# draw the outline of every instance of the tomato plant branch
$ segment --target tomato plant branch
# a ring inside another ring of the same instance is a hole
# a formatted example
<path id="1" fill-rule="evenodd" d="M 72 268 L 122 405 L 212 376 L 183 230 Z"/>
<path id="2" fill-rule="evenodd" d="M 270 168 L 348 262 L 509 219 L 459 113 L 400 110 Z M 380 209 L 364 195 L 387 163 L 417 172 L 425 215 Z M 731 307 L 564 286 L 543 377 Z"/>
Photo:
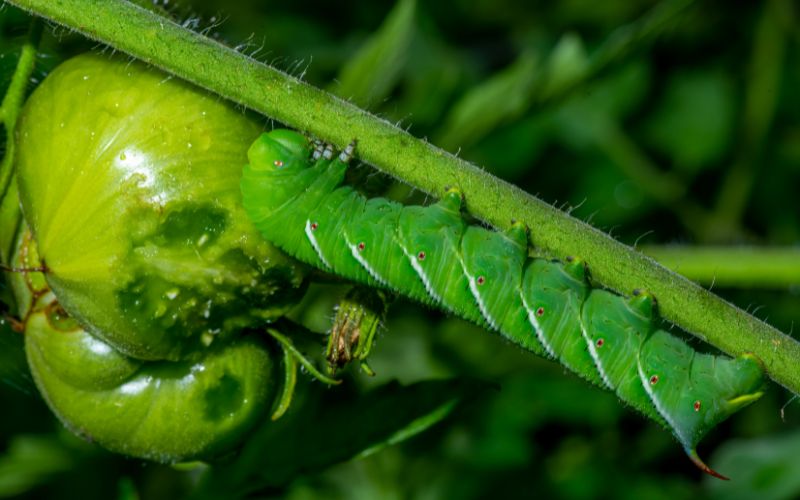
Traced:
<path id="1" fill-rule="evenodd" d="M 693 246 L 669 245 L 667 246 L 644 246 L 639 249 L 654 258 L 667 267 L 693 280 L 709 285 L 728 287 L 768 288 L 786 288 L 800 284 L 800 248 L 794 247 L 714 246 Z"/>
<path id="2" fill-rule="evenodd" d="M 42 24 L 38 19 L 34 19 L 31 24 L 27 41 L 23 44 L 17 65 L 8 88 L 0 106 L 0 120 L 5 128 L 6 136 L 6 146 L 5 153 L 0 164 L 0 202 L 4 198 L 11 181 L 13 168 L 15 148 L 14 133 L 18 116 L 24 101 L 28 82 L 34 69 L 37 50 L 42 31 Z"/>
<path id="3" fill-rule="evenodd" d="M 800 395 L 800 343 L 686 279 L 666 269 L 650 258 L 616 241 L 604 233 L 466 162 L 349 103 L 162 17 L 122 0 L 6 0 L 11 3 L 59 23 L 286 124 L 342 147 L 357 137 L 359 157 L 400 180 L 435 196 L 441 196 L 448 186 L 457 186 L 464 192 L 468 211 L 501 229 L 508 228 L 513 218 L 529 225 L 533 244 L 556 257 L 576 255 L 585 259 L 596 281 L 618 292 L 629 293 L 636 288 L 646 288 L 658 297 L 662 316 L 729 354 L 754 353 L 763 361 L 771 377 Z"/>

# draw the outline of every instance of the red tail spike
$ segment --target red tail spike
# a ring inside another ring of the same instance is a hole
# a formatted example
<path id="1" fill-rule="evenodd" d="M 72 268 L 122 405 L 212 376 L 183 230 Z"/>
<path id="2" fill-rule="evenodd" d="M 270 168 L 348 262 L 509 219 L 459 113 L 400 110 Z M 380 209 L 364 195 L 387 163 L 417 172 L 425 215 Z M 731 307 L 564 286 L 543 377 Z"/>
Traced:
<path id="1" fill-rule="evenodd" d="M 722 480 L 729 480 L 731 479 L 719 473 L 712 469 L 706 464 L 701 460 L 696 451 L 697 450 L 691 449 L 693 450 L 687 450 L 687 454 L 692 462 L 701 470 L 706 473 L 712 476 Z"/>

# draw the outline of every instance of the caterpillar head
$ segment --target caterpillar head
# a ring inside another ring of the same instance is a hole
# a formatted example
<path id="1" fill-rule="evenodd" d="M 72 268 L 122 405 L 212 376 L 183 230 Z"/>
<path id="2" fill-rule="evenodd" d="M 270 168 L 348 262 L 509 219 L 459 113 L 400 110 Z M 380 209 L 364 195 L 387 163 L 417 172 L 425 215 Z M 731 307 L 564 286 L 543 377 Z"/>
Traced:
<path id="1" fill-rule="evenodd" d="M 248 151 L 248 164 L 244 166 L 242 178 L 240 183 L 243 205 L 250 218 L 262 232 L 273 230 L 262 226 L 264 222 L 269 220 L 274 211 L 284 207 L 286 203 L 307 190 L 316 177 L 314 169 L 310 168 L 314 165 L 312 157 L 312 145 L 307 138 L 298 132 L 282 129 L 278 129 L 261 135 L 251 146 Z"/>
<path id="2" fill-rule="evenodd" d="M 278 129 L 262 134 L 251 146 L 248 151 L 248 157 L 251 169 L 261 175 L 278 176 L 292 175 L 311 166 L 310 158 L 312 149 L 309 140 L 301 134 L 295 131 L 283 129 Z"/>

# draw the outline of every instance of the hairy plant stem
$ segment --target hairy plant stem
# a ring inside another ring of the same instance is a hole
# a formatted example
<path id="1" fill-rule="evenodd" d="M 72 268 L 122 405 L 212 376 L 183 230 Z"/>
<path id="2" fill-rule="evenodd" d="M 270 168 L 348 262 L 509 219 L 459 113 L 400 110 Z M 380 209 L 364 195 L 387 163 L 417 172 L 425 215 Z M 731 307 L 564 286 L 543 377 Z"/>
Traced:
<path id="1" fill-rule="evenodd" d="M 21 46 L 17 64 L 0 106 L 0 120 L 5 132 L 5 147 L 0 164 L 0 268 L 8 266 L 15 247 L 16 236 L 22 223 L 21 211 L 15 186 L 13 186 L 15 157 L 15 130 L 18 117 L 25 100 L 31 76 L 34 71 L 38 47 L 42 32 L 43 22 L 39 19 L 33 19 L 30 25 L 27 39 Z M 0 269 L 0 301 L 13 305 L 14 300 L 5 284 L 8 272 Z"/>
<path id="2" fill-rule="evenodd" d="M 5 152 L 0 163 L 0 203 L 5 196 L 12 178 L 15 153 L 14 133 L 17 119 L 23 104 L 29 80 L 34 69 L 37 50 L 42 31 L 42 22 L 35 18 L 31 23 L 29 30 L 28 38 L 21 48 L 19 59 L 8 88 L 0 106 L 0 120 L 5 128 L 6 136 L 6 143 Z"/>
<path id="3" fill-rule="evenodd" d="M 800 395 L 800 343 L 600 231 L 560 211 L 539 199 L 424 141 L 413 137 L 392 124 L 286 74 L 123 0 L 7 0 L 7 1 L 152 64 L 240 104 L 341 147 L 357 137 L 359 157 L 400 180 L 435 196 L 442 196 L 446 187 L 455 186 L 463 191 L 469 212 L 501 229 L 509 227 L 512 219 L 527 223 L 533 244 L 556 257 L 579 256 L 587 262 L 594 280 L 623 294 L 637 288 L 649 289 L 658 298 L 661 312 L 664 317 L 731 355 L 752 352 L 763 361 L 771 378 Z"/>
<path id="4" fill-rule="evenodd" d="M 725 287 L 768 288 L 784 289 L 800 285 L 800 247 L 713 246 L 694 246 L 668 245 L 666 246 L 645 246 L 639 247 L 641 251 L 655 259 L 667 267 L 693 280 L 709 285 Z"/>

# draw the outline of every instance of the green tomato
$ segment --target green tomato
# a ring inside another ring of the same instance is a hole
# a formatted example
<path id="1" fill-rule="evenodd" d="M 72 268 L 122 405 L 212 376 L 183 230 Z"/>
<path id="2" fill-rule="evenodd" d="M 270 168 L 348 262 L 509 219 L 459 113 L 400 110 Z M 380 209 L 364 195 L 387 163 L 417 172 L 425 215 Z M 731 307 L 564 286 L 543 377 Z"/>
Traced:
<path id="1" fill-rule="evenodd" d="M 26 269 L 46 264 L 46 273 L 14 273 L 9 276 L 25 330 L 26 350 L 32 374 L 46 401 L 69 429 L 113 451 L 164 462 L 214 458 L 233 450 L 256 424 L 265 419 L 279 380 L 269 347 L 254 329 L 284 314 L 303 293 L 305 269 L 263 240 L 240 208 L 239 177 L 247 150 L 260 128 L 245 115 L 217 98 L 138 63 L 95 55 L 83 55 L 63 63 L 39 86 L 27 103 L 19 122 L 17 179 L 22 208 L 32 232 L 14 222 L 10 208 L 3 206 L 10 230 L 2 245 L 15 233 L 13 266 Z"/>
<path id="2" fill-rule="evenodd" d="M 250 335 L 206 351 L 198 360 L 178 362 L 163 361 L 143 362 L 127 357 L 106 343 L 92 336 L 73 322 L 62 320 L 56 302 L 49 307 L 35 311 L 27 318 L 25 332 L 27 357 L 35 379 L 45 399 L 68 428 L 77 434 L 119 453 L 169 463 L 201 458 L 208 459 L 221 455 L 234 448 L 259 420 L 263 420 L 273 396 L 276 377 L 270 354 L 259 337 Z"/>
<path id="3" fill-rule="evenodd" d="M 274 248 L 259 235 L 242 209 L 238 184 L 247 149 L 259 132 L 259 126 L 238 110 L 214 96 L 134 61 L 89 54 L 70 59 L 52 72 L 30 97 L 20 118 L 18 133 L 18 182 L 24 215 L 34 234 L 40 256 L 47 268 L 46 279 L 64 309 L 91 333 L 125 354 L 140 359 L 193 359 L 212 345 L 236 336 L 242 328 L 261 325 L 282 315 L 297 301 L 304 287 L 304 269 Z"/>
<path id="4" fill-rule="evenodd" d="M 127 356 L 108 343 L 91 335 L 63 311 L 41 272 L 11 273 L 11 282 L 25 327 L 25 345 L 28 361 L 36 383 L 46 401 L 66 426 L 74 432 L 111 450 L 133 456 L 170 463 L 196 459 L 212 459 L 233 450 L 257 423 L 264 420 L 275 395 L 278 377 L 271 352 L 261 335 L 254 331 L 226 343 L 216 343 L 189 361 L 145 361 Z M 12 262 L 15 267 L 34 268 L 40 264 L 30 231 L 23 227 L 18 236 Z"/>
<path id="5" fill-rule="evenodd" d="M 213 459 L 235 449 L 250 430 L 259 422 L 264 420 L 275 395 L 278 377 L 271 353 L 258 331 L 243 335 L 228 343 L 216 343 L 189 361 L 145 361 L 127 356 L 106 342 L 90 334 L 64 312 L 41 272 L 11 273 L 11 283 L 25 326 L 25 348 L 33 377 L 47 403 L 66 426 L 74 432 L 110 450 L 132 456 L 170 463 L 196 459 Z M 23 226 L 18 234 L 11 263 L 18 268 L 36 268 L 40 263 L 30 231 Z"/>

